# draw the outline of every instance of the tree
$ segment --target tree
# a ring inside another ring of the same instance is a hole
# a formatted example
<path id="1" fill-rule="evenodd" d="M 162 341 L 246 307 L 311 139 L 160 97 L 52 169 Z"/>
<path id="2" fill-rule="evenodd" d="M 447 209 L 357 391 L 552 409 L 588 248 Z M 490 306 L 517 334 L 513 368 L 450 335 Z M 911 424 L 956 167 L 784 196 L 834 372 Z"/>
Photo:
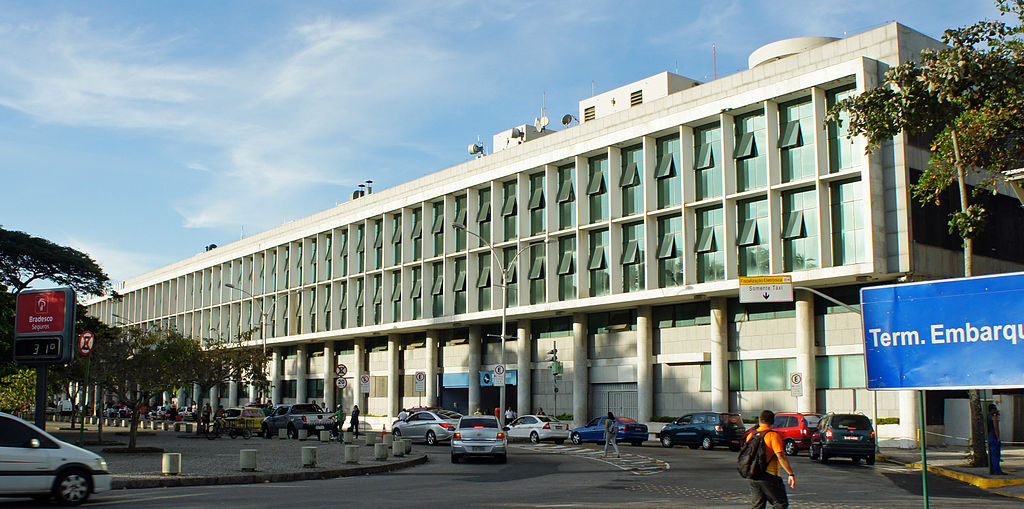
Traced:
<path id="1" fill-rule="evenodd" d="M 946 48 L 923 51 L 919 59 L 889 69 L 881 86 L 840 102 L 829 110 L 827 122 L 838 122 L 841 112 L 849 112 L 848 136 L 866 136 L 869 153 L 901 133 L 933 135 L 929 167 L 913 188 L 914 196 L 922 202 L 938 202 L 943 192 L 955 182 L 959 187 L 960 210 L 951 215 L 948 222 L 949 232 L 963 238 L 964 276 L 973 276 L 973 242 L 984 227 L 986 210 L 978 204 L 972 204 L 967 192 L 967 175 L 970 171 L 980 179 L 975 192 L 994 191 L 1003 178 L 1003 171 L 1019 168 L 1024 160 L 1024 43 L 1024 0 L 995 0 L 1002 16 L 1016 17 L 1014 25 L 998 21 L 980 21 L 972 25 L 946 30 L 941 38 Z M 987 463 L 983 416 L 979 392 L 973 389 L 970 393 L 972 432 L 972 465 L 979 466 Z"/>
<path id="2" fill-rule="evenodd" d="M 14 414 L 27 412 L 34 399 L 36 378 L 34 370 L 29 368 L 22 368 L 0 378 L 0 411 Z"/>
<path id="3" fill-rule="evenodd" d="M 202 345 L 194 340 L 194 353 L 188 364 L 187 381 L 199 386 L 201 393 L 221 384 L 232 381 L 261 385 L 266 384 L 264 373 L 266 358 L 261 348 L 253 346 L 244 346 L 248 341 L 251 331 L 234 340 L 211 340 Z"/>
<path id="4" fill-rule="evenodd" d="M 43 238 L 32 236 L 23 232 L 6 230 L 0 227 L 0 283 L 11 288 L 16 293 L 22 291 L 36 280 L 47 280 L 73 288 L 77 293 L 101 295 L 109 288 L 109 278 L 90 256 L 71 247 L 61 246 Z"/>

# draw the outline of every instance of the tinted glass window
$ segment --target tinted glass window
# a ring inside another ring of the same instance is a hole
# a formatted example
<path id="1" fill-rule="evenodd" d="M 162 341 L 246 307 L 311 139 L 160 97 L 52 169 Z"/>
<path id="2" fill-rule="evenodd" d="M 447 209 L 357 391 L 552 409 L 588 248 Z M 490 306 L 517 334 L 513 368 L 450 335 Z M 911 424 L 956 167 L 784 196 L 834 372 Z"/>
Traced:
<path id="1" fill-rule="evenodd" d="M 838 415 L 833 417 L 832 423 L 834 428 L 839 429 L 871 430 L 870 420 L 866 416 L 856 415 Z"/>
<path id="2" fill-rule="evenodd" d="M 813 428 L 817 427 L 821 417 L 808 415 L 809 416 L 804 416 L 804 420 L 808 428 Z"/>
<path id="3" fill-rule="evenodd" d="M 489 418 L 469 417 L 471 418 L 463 418 L 459 425 L 460 429 L 480 427 L 489 428 L 497 428 L 498 424 L 497 419 Z"/>
<path id="4" fill-rule="evenodd" d="M 445 419 L 458 419 L 463 415 L 456 412 L 447 410 L 441 410 L 436 413 L 440 416 Z"/>
<path id="5" fill-rule="evenodd" d="M 31 448 L 30 441 L 34 438 L 40 440 L 40 446 L 44 448 L 55 448 L 56 444 L 29 427 L 13 419 L 0 417 L 0 447 L 8 447 Z"/>
<path id="6" fill-rule="evenodd" d="M 286 407 L 281 407 L 280 409 L 279 407 L 275 413 L 275 416 L 284 415 L 286 412 L 287 414 L 288 408 Z"/>
<path id="7" fill-rule="evenodd" d="M 292 407 L 292 414 L 302 414 L 319 413 L 322 411 L 318 408 L 310 404 L 297 404 Z"/>
<path id="8" fill-rule="evenodd" d="M 690 424 L 693 418 L 691 415 L 687 415 L 680 418 L 675 422 L 678 424 Z"/>
<path id="9" fill-rule="evenodd" d="M 559 420 L 549 416 L 537 416 L 536 418 L 540 420 L 542 422 L 561 422 Z"/>
<path id="10" fill-rule="evenodd" d="M 720 423 L 727 424 L 742 425 L 742 418 L 740 414 L 720 414 Z"/>
<path id="11" fill-rule="evenodd" d="M 602 418 L 593 418 L 587 425 L 587 427 L 591 427 L 596 426 L 600 423 L 601 419 Z"/>
<path id="12" fill-rule="evenodd" d="M 703 415 L 698 415 L 693 417 L 692 422 L 694 424 L 702 424 L 706 421 Z"/>
<path id="13" fill-rule="evenodd" d="M 526 424 L 535 424 L 537 423 L 537 419 L 533 417 L 527 417 L 523 418 L 523 423 Z"/>

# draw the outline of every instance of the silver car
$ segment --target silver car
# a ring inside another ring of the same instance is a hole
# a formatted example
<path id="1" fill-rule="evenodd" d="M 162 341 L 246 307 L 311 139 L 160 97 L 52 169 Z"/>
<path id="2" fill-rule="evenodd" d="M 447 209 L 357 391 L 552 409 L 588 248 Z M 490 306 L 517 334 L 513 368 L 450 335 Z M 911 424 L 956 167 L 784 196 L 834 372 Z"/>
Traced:
<path id="1" fill-rule="evenodd" d="M 451 463 L 458 463 L 463 457 L 472 456 L 485 456 L 494 457 L 501 463 L 505 463 L 507 459 L 507 437 L 501 428 L 497 419 L 492 416 L 466 416 L 461 418 L 451 442 Z"/>
<path id="2" fill-rule="evenodd" d="M 461 414 L 446 410 L 431 410 L 429 411 L 421 411 L 413 413 L 403 420 L 398 421 L 393 424 L 393 433 L 395 437 L 402 437 L 411 439 L 415 441 L 423 440 L 429 445 L 436 445 L 439 441 L 451 440 Z"/>
<path id="3" fill-rule="evenodd" d="M 559 445 L 569 438 L 569 425 L 553 417 L 545 415 L 523 415 L 512 422 L 505 428 L 509 437 L 512 441 L 529 439 L 533 443 L 538 443 L 542 441 L 552 441 Z"/>

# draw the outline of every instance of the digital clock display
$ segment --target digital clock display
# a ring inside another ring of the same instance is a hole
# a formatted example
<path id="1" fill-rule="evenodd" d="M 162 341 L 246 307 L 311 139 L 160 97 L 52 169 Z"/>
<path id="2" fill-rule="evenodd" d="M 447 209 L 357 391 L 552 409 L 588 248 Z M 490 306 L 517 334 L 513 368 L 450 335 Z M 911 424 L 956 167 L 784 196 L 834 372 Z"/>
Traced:
<path id="1" fill-rule="evenodd" d="M 29 363 L 36 361 L 52 361 L 60 358 L 61 352 L 61 337 L 57 336 L 44 337 L 20 338 L 15 341 L 14 348 L 14 354 L 16 362 Z"/>

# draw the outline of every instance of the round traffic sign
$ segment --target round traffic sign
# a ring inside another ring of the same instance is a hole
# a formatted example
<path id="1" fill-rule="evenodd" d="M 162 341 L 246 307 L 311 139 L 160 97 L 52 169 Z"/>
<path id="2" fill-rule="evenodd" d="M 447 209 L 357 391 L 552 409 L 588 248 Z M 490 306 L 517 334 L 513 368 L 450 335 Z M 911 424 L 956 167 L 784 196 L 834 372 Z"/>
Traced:
<path id="1" fill-rule="evenodd" d="M 363 384 L 369 384 L 370 382 L 370 375 L 366 374 L 362 374 L 364 375 L 360 375 L 360 383 Z"/>
<path id="2" fill-rule="evenodd" d="M 415 375 L 415 381 L 420 382 L 421 382 L 425 381 L 426 377 L 426 376 L 425 372 L 416 372 Z"/>
<path id="3" fill-rule="evenodd" d="M 494 368 L 494 374 L 500 376 L 505 374 L 505 369 L 503 364 L 497 364 Z"/>
<path id="4" fill-rule="evenodd" d="M 802 381 L 802 375 L 799 373 L 793 373 L 790 378 L 791 384 L 792 385 L 800 385 Z"/>
<path id="5" fill-rule="evenodd" d="M 337 378 L 335 382 L 336 387 L 339 389 L 345 389 L 347 386 L 347 380 L 344 378 Z"/>
<path id="6" fill-rule="evenodd" d="M 85 331 L 80 334 L 77 347 L 79 353 L 83 356 L 88 356 L 94 348 L 95 339 L 94 334 L 90 331 Z"/>
<path id="7" fill-rule="evenodd" d="M 347 366 L 343 364 L 338 364 L 335 369 L 336 376 L 343 377 L 347 374 Z"/>

